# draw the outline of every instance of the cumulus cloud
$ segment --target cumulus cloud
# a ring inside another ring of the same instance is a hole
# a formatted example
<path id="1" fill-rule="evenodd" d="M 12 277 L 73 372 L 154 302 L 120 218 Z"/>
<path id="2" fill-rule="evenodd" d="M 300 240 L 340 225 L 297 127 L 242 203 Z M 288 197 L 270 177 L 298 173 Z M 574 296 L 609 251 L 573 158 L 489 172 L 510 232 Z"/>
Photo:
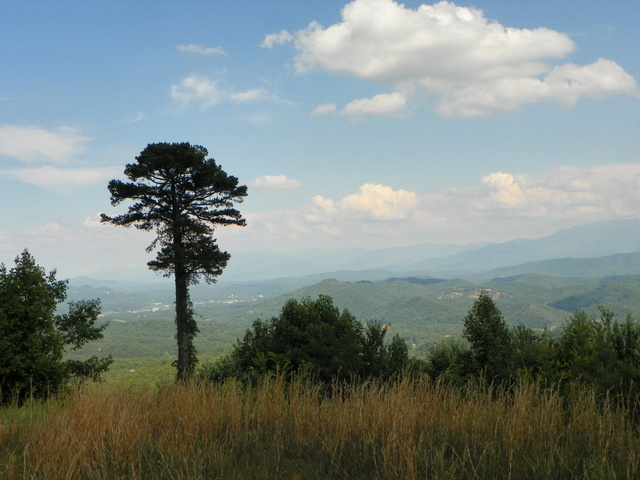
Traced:
<path id="1" fill-rule="evenodd" d="M 419 208 L 432 212 L 439 212 L 454 220 L 465 222 L 475 221 L 479 218 L 516 219 L 531 221 L 536 218 L 545 221 L 584 222 L 615 218 L 631 218 L 640 216 L 640 165 L 619 163 L 591 167 L 569 166 L 559 166 L 537 176 L 531 175 L 494 172 L 483 177 L 477 185 L 464 188 L 453 188 L 444 193 L 423 195 Z"/>
<path id="2" fill-rule="evenodd" d="M 494 172 L 482 178 L 481 183 L 490 189 L 490 197 L 501 203 L 512 205 L 516 205 L 524 202 L 526 198 L 520 187 L 516 182 L 514 175 L 500 172 Z"/>
<path id="3" fill-rule="evenodd" d="M 353 215 L 367 217 L 380 220 L 394 220 L 408 218 L 413 211 L 417 201 L 417 195 L 413 192 L 402 190 L 394 190 L 390 187 L 378 184 L 365 184 L 360 187 L 358 192 L 347 196 L 336 202 L 318 195 L 313 198 L 314 205 L 323 213 L 330 215 L 339 214 L 349 216 Z"/>
<path id="4" fill-rule="evenodd" d="M 262 190 L 283 190 L 301 188 L 301 183 L 297 180 L 288 178 L 284 175 L 263 175 L 256 178 L 255 180 L 248 182 L 249 187 Z"/>
<path id="5" fill-rule="evenodd" d="M 636 80 L 613 61 L 605 59 L 583 66 L 571 64 L 552 66 L 551 61 L 564 58 L 577 47 L 566 34 L 546 28 L 526 29 L 508 27 L 487 19 L 481 10 L 461 6 L 445 1 L 412 9 L 391 0 L 356 0 L 343 7 L 341 21 L 326 28 L 315 22 L 294 34 L 285 31 L 265 37 L 263 47 L 292 41 L 296 48 L 295 67 L 299 74 L 318 70 L 349 75 L 396 88 L 399 93 L 408 87 L 419 88 L 439 98 L 438 111 L 447 116 L 477 116 L 512 110 L 523 104 L 548 99 L 570 106 L 581 98 L 601 99 L 618 94 L 638 94 Z M 349 106 L 365 114 L 397 116 L 405 104 L 401 97 L 379 98 L 374 102 L 377 96 L 366 102 L 356 100 Z"/>
<path id="6" fill-rule="evenodd" d="M 177 45 L 175 50 L 185 53 L 193 53 L 207 56 L 216 55 L 226 55 L 225 50 L 221 47 L 208 47 L 203 45 L 195 44 L 189 44 L 187 45 Z"/>
<path id="7" fill-rule="evenodd" d="M 526 103 L 533 103 L 543 100 L 555 100 L 566 106 L 572 106 L 582 97 L 598 100 L 620 93 L 633 94 L 637 88 L 636 81 L 614 62 L 600 58 L 597 62 L 584 66 L 569 64 L 555 67 L 542 78 L 506 78 L 480 84 L 476 84 L 454 89 L 440 101 L 438 111 L 447 116 L 477 116 L 488 115 L 498 111 L 511 111 Z"/>
<path id="8" fill-rule="evenodd" d="M 343 248 L 347 247 L 382 248 L 391 245 L 412 245 L 429 242 L 458 244 L 491 241 L 504 241 L 517 238 L 537 238 L 567 227 L 603 220 L 640 217 L 640 164 L 620 163 L 590 167 L 561 166 L 536 175 L 490 171 L 471 186 L 452 185 L 448 190 L 432 192 L 409 192 L 382 185 L 365 184 L 356 192 L 339 199 L 317 194 L 309 204 L 297 205 L 285 210 L 248 213 L 246 229 L 225 229 L 220 231 L 221 242 L 230 241 L 239 248 L 256 249 L 255 245 L 268 249 Z M 380 224 L 385 221 L 393 221 L 391 229 Z"/>
<path id="9" fill-rule="evenodd" d="M 36 163 L 44 161 L 60 164 L 65 163 L 70 157 L 84 151 L 84 144 L 90 139 L 80 134 L 78 130 L 70 127 L 62 127 L 53 130 L 49 130 L 33 126 L 1 125 L 0 130 L 0 156 L 8 156 L 27 163 Z"/>
<path id="10" fill-rule="evenodd" d="M 0 170 L 0 175 L 15 178 L 25 183 L 31 184 L 50 189 L 62 191 L 70 187 L 79 187 L 103 182 L 120 174 L 120 168 L 110 167 L 76 168 L 64 168 L 48 165 L 40 167 L 9 170 Z"/>
<path id="11" fill-rule="evenodd" d="M 180 83 L 172 85 L 171 90 L 171 97 L 176 101 L 185 105 L 193 103 L 199 104 L 204 108 L 209 108 L 215 105 L 227 102 L 239 103 L 243 103 L 265 101 L 280 101 L 277 96 L 273 95 L 266 89 L 261 87 L 247 90 L 242 92 L 232 92 L 220 87 L 217 81 L 206 77 L 194 75 L 189 77 L 183 78 Z"/>

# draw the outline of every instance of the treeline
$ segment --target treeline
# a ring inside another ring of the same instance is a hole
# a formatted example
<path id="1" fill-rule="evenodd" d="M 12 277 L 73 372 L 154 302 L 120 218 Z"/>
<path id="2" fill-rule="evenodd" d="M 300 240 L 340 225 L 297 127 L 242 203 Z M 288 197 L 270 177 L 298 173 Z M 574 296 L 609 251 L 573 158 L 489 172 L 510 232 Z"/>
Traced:
<path id="1" fill-rule="evenodd" d="M 523 379 L 536 381 L 542 385 L 567 390 L 569 385 L 575 382 L 585 383 L 600 393 L 640 395 L 640 325 L 629 316 L 622 322 L 618 322 L 611 311 L 600 306 L 598 318 L 581 311 L 575 312 L 558 332 L 538 332 L 522 326 L 510 327 L 490 296 L 483 291 L 464 319 L 463 338 L 444 341 L 434 346 L 425 359 L 410 358 L 405 342 L 397 334 L 386 340 L 387 326 L 377 322 L 360 323 L 348 310 L 339 311 L 330 297 L 321 295 L 318 299 L 288 300 L 279 316 L 266 321 L 257 320 L 230 352 L 213 363 L 205 364 L 200 370 L 200 379 L 217 382 L 232 378 L 255 382 L 264 373 L 309 374 L 311 378 L 326 383 L 334 381 L 351 382 L 374 379 L 388 380 L 401 374 L 417 375 L 422 374 L 460 386 L 480 380 L 487 384 L 507 386 Z"/>
<path id="2" fill-rule="evenodd" d="M 547 386 L 557 386 L 562 390 L 574 382 L 585 383 L 601 394 L 624 394 L 634 398 L 640 393 L 640 325 L 628 315 L 623 322 L 616 321 L 613 312 L 599 306 L 599 316 L 591 316 L 580 310 L 569 317 L 561 329 L 556 332 L 545 331 L 541 333 L 522 326 L 508 327 L 500 311 L 488 295 L 481 294 L 464 320 L 463 340 L 450 340 L 436 345 L 431 351 L 427 360 L 428 373 L 434 378 L 443 378 L 457 385 L 462 385 L 473 379 L 479 378 L 493 383 L 503 384 L 524 378 L 535 380 Z"/>

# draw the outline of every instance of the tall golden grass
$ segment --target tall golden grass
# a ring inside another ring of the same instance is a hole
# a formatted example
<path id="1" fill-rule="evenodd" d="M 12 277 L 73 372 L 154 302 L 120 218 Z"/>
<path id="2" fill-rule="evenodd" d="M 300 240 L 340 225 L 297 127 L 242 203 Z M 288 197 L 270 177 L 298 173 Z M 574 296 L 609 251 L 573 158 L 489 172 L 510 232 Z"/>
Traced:
<path id="1" fill-rule="evenodd" d="M 0 479 L 132 480 L 145 479 L 503 479 L 640 478 L 640 446 L 630 407 L 600 399 L 589 389 L 576 387 L 568 401 L 552 390 L 544 390 L 534 383 L 523 382 L 504 392 L 480 385 L 459 389 L 424 378 L 405 378 L 388 385 L 372 383 L 334 388 L 331 396 L 304 379 L 288 383 L 276 375 L 251 388 L 233 381 L 219 387 L 199 384 L 169 385 L 144 391 L 114 390 L 102 385 L 87 385 L 47 403 L 4 412 L 5 421 L 0 430 Z"/>

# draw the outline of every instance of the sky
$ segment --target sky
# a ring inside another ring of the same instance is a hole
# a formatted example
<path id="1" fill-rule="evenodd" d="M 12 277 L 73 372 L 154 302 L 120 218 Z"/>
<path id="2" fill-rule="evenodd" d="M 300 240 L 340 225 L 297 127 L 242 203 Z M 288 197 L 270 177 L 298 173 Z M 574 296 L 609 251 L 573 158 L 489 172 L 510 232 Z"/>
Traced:
<path id="1" fill-rule="evenodd" d="M 143 268 L 154 256 L 144 253 L 154 234 L 99 223 L 99 214 L 124 214 L 126 206 L 111 207 L 107 186 L 150 143 L 183 142 L 204 146 L 222 168 L 248 186 L 248 197 L 239 206 L 248 226 L 219 228 L 215 235 L 222 249 L 238 257 L 247 252 L 355 248 L 373 249 L 429 243 L 464 244 L 542 237 L 563 228 L 603 220 L 640 217 L 640 3 L 636 0 L 542 0 L 535 2 L 482 0 L 430 3 L 410 0 L 298 1 L 289 0 L 197 1 L 110 0 L 106 2 L 2 0 L 0 4 L 0 258 L 8 267 L 26 247 L 40 265 L 64 278 L 126 268 Z"/>

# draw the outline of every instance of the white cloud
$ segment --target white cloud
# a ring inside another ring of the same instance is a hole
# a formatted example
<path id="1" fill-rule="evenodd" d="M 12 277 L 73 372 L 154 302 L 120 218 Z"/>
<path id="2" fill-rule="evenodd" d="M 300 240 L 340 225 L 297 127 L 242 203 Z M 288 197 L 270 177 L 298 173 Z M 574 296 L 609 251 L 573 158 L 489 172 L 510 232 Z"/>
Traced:
<path id="1" fill-rule="evenodd" d="M 262 190 L 280 190 L 301 188 L 301 183 L 297 180 L 288 178 L 284 175 L 277 175 L 273 176 L 269 175 L 263 175 L 256 178 L 255 180 L 248 182 L 249 187 Z"/>
<path id="2" fill-rule="evenodd" d="M 406 103 L 406 97 L 398 91 L 390 94 L 379 94 L 369 99 L 358 99 L 351 102 L 344 107 L 341 114 L 351 117 L 359 117 L 364 115 L 393 116 L 399 115 L 404 110 Z"/>
<path id="3" fill-rule="evenodd" d="M 196 76 L 191 76 L 182 79 L 180 85 L 172 85 L 171 92 L 172 98 L 184 104 L 187 104 L 195 101 L 201 103 L 205 108 L 210 107 L 223 101 L 224 94 L 217 88 L 217 82 L 204 77 Z"/>
<path id="4" fill-rule="evenodd" d="M 0 170 L 0 175 L 15 178 L 25 183 L 31 184 L 50 189 L 63 192 L 70 187 L 79 187 L 103 182 L 116 176 L 121 173 L 119 168 L 111 167 L 77 168 L 62 168 L 50 165 L 46 165 L 41 167 L 10 170 Z"/>
<path id="5" fill-rule="evenodd" d="M 226 55 L 225 50 L 221 47 L 209 47 L 201 45 L 195 44 L 189 44 L 187 45 L 177 45 L 175 50 L 185 53 L 193 53 L 207 56 L 216 55 Z"/>
<path id="6" fill-rule="evenodd" d="M 292 41 L 294 37 L 291 33 L 285 30 L 281 30 L 281 31 L 275 34 L 267 34 L 261 46 L 264 48 L 271 48 L 275 45 L 281 45 L 288 42 Z"/>
<path id="7" fill-rule="evenodd" d="M 312 198 L 314 203 L 322 213 L 329 215 L 363 216 L 380 220 L 394 220 L 408 218 L 412 213 L 418 199 L 414 192 L 403 190 L 394 190 L 390 187 L 378 184 L 364 184 L 359 189 L 358 193 L 348 195 L 336 203 L 319 195 Z"/>
<path id="8" fill-rule="evenodd" d="M 391 0 L 355 0 L 342 8 L 342 21 L 325 28 L 315 22 L 292 36 L 287 32 L 267 36 L 263 45 L 270 46 L 292 40 L 298 52 L 295 58 L 296 71 L 301 74 L 317 70 L 350 75 L 380 84 L 395 86 L 397 93 L 417 87 L 439 97 L 438 112 L 450 116 L 473 116 L 513 110 L 523 104 L 549 99 L 571 106 L 580 98 L 602 99 L 615 94 L 638 94 L 635 80 L 613 61 L 605 59 L 583 66 L 568 64 L 553 67 L 549 61 L 563 58 L 576 48 L 574 43 L 566 34 L 545 28 L 527 29 L 507 27 L 486 18 L 481 10 L 459 6 L 445 1 L 412 9 Z M 397 116 L 404 106 L 400 97 L 388 98 L 375 96 L 368 101 L 356 100 L 346 106 L 365 114 Z M 315 113 L 331 113 L 328 109 L 319 107 Z"/>
<path id="9" fill-rule="evenodd" d="M 454 188 L 444 193 L 424 195 L 418 208 L 430 212 L 439 212 L 455 221 L 471 223 L 489 219 L 501 219 L 506 225 L 514 221 L 541 222 L 564 222 L 572 224 L 615 218 L 630 218 L 640 216 L 640 164 L 611 164 L 595 167 L 559 166 L 538 176 L 495 172 L 483 177 L 478 185 L 465 188 Z"/>
<path id="10" fill-rule="evenodd" d="M 0 155 L 12 157 L 27 163 L 35 163 L 45 161 L 61 164 L 73 156 L 84 151 L 84 144 L 90 139 L 80 134 L 77 129 L 69 127 L 63 127 L 53 130 L 48 130 L 33 126 L 1 125 L 0 130 Z"/>
<path id="11" fill-rule="evenodd" d="M 383 116 L 402 116 L 406 105 L 407 99 L 405 94 L 398 92 L 394 92 L 390 94 L 379 94 L 369 98 L 357 99 L 350 102 L 340 111 L 337 110 L 337 105 L 332 103 L 321 105 L 315 108 L 312 115 L 339 115 L 348 117 L 352 119 L 359 119 L 366 115 Z"/>
<path id="12" fill-rule="evenodd" d="M 516 205 L 524 202 L 526 198 L 519 185 L 517 184 L 513 175 L 500 172 L 494 172 L 482 178 L 481 183 L 489 187 L 490 191 L 490 197 L 501 203 L 512 205 Z"/>
<path id="13" fill-rule="evenodd" d="M 569 64 L 555 67 L 541 79 L 535 78 L 508 78 L 496 80 L 492 82 L 475 84 L 453 90 L 443 97 L 438 108 L 439 112 L 447 116 L 475 116 L 488 115 L 498 111 L 511 111 L 526 103 L 532 103 L 544 100 L 556 100 L 567 107 L 573 105 L 582 97 L 598 100 L 621 93 L 633 94 L 637 90 L 636 81 L 614 62 L 600 58 L 597 62 L 584 66 Z"/>
<path id="14" fill-rule="evenodd" d="M 266 101 L 277 102 L 283 102 L 278 97 L 272 94 L 266 89 L 261 87 L 247 90 L 242 92 L 232 92 L 219 87 L 217 81 L 206 77 L 198 76 L 191 76 L 182 79 L 180 85 L 173 84 L 171 90 L 171 95 L 173 99 L 185 105 L 193 103 L 199 104 L 204 108 L 209 108 L 215 105 L 227 102 L 242 103 Z"/>
<path id="15" fill-rule="evenodd" d="M 336 114 L 337 109 L 337 105 L 332 103 L 328 104 L 320 105 L 316 107 L 312 113 L 313 115 L 317 115 Z"/>
<path id="16" fill-rule="evenodd" d="M 589 167 L 567 166 L 558 167 L 538 175 L 498 172 L 489 173 L 471 186 L 453 186 L 446 191 L 413 193 L 381 185 L 365 184 L 355 193 L 336 200 L 320 195 L 314 196 L 309 204 L 296 206 L 288 210 L 260 212 L 247 215 L 247 229 L 222 229 L 219 234 L 222 243 L 230 242 L 242 250 L 261 249 L 291 250 L 313 248 L 381 248 L 393 245 L 412 245 L 428 242 L 460 244 L 489 241 L 504 241 L 517 238 L 537 238 L 567 227 L 602 220 L 640 217 L 640 164 L 626 163 Z M 393 220 L 391 228 L 383 226 L 385 221 Z"/>
<path id="17" fill-rule="evenodd" d="M 241 103 L 253 101 L 259 101 L 269 99 L 270 97 L 268 90 L 264 88 L 254 88 L 256 89 L 251 89 L 244 92 L 230 94 L 229 99 L 235 102 Z"/>
<path id="18" fill-rule="evenodd" d="M 637 89 L 635 79 L 613 61 L 601 58 L 592 64 L 584 66 L 569 64 L 555 67 L 545 78 L 545 83 L 549 86 L 553 96 L 563 103 L 569 105 L 575 104 L 580 97 L 596 99 L 602 99 L 620 93 L 633 94 Z"/>

